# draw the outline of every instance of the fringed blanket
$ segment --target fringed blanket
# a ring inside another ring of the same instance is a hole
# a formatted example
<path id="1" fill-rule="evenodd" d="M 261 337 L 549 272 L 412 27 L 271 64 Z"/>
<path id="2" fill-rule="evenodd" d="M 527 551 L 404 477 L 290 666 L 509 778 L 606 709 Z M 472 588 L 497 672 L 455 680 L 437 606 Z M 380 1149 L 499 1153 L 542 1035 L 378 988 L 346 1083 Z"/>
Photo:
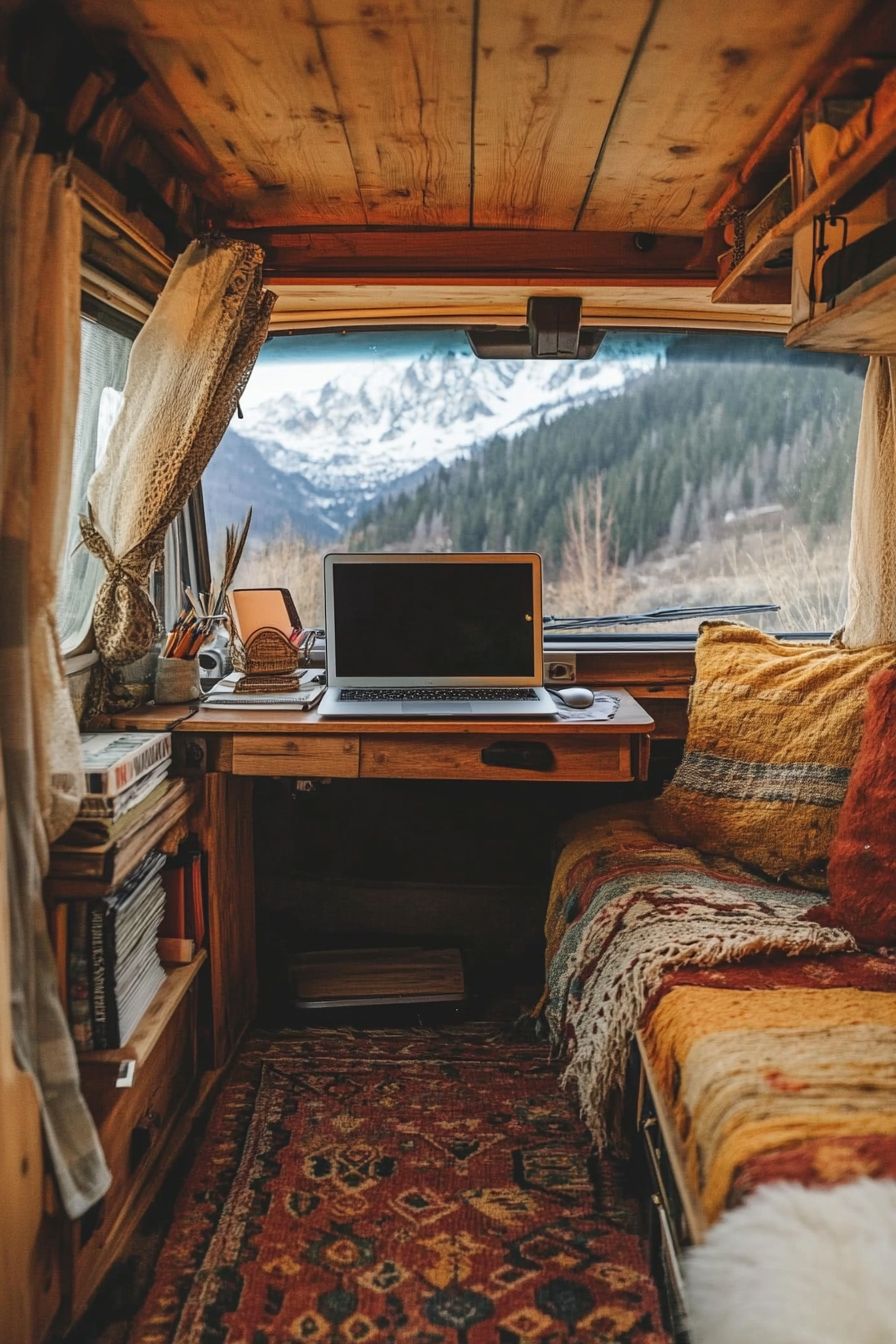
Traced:
<path id="1" fill-rule="evenodd" d="M 569 1061 L 563 1081 L 576 1083 L 582 1112 L 600 1149 L 608 1142 L 607 1106 L 612 1094 L 622 1084 L 629 1045 L 647 999 L 660 985 L 664 972 L 681 965 L 709 966 L 773 951 L 791 956 L 855 950 L 853 938 L 842 930 L 824 928 L 801 917 L 818 899 L 806 891 L 771 885 L 766 879 L 734 861 L 703 858 L 697 851 L 660 841 L 646 828 L 644 803 L 612 808 L 580 821 L 558 863 L 547 914 L 547 988 L 543 1006 L 552 1037 Z"/>
<path id="2" fill-rule="evenodd" d="M 830 1177 L 855 1178 L 857 1162 L 872 1158 L 888 1175 L 896 1139 L 896 994 L 851 988 L 718 989 L 693 986 L 679 986 L 664 995 L 643 1028 L 646 1048 L 681 1139 L 689 1184 L 711 1223 L 729 1201 L 735 1177 L 758 1159 L 794 1153 L 796 1146 L 813 1145 L 813 1162 Z"/>

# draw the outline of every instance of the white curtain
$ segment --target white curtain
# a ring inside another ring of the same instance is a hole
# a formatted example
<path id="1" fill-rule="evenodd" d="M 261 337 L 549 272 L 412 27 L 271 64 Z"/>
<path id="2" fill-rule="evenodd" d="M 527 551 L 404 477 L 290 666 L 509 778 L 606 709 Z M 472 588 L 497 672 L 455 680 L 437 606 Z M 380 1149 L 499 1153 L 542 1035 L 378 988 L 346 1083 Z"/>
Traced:
<path id="1" fill-rule="evenodd" d="M 111 1180 L 80 1086 L 77 1062 L 60 997 L 41 895 L 50 842 L 68 827 L 78 810 L 83 782 L 78 726 L 65 684 L 55 624 L 55 601 L 65 537 L 78 387 L 81 222 L 79 201 L 64 168 L 33 152 L 38 121 L 18 104 L 0 127 L 0 575 L 0 757 L 6 802 L 13 1036 L 18 1063 L 33 1076 L 40 1096 L 46 1139 L 67 1213 L 76 1218 L 102 1196 Z"/>
<path id="2" fill-rule="evenodd" d="M 81 317 L 81 357 L 79 399 L 76 425 L 72 485 L 69 508 L 69 530 L 64 549 L 64 568 L 57 609 L 63 653 L 81 652 L 89 634 L 95 595 L 104 576 L 103 564 L 81 544 L 79 517 L 86 509 L 88 482 L 102 460 L 111 427 L 120 406 L 133 339 L 92 320 Z"/>
<path id="3" fill-rule="evenodd" d="M 146 654 L 156 635 L 156 616 L 145 587 L 150 566 L 163 550 L 165 534 L 199 480 L 233 415 L 267 331 L 275 296 L 262 288 L 262 250 L 253 244 L 217 237 L 193 241 L 179 258 L 152 313 L 133 344 L 120 411 L 112 427 L 105 457 L 88 484 L 89 517 L 82 519 L 82 534 L 87 547 L 102 559 L 108 573 L 98 593 L 94 610 L 94 628 L 100 657 L 108 667 L 121 666 Z"/>
<path id="4" fill-rule="evenodd" d="M 856 462 L 849 558 L 849 582 L 847 612 L 841 636 L 844 646 L 853 648 L 896 643 L 896 357 L 872 357 L 866 376 Z"/>

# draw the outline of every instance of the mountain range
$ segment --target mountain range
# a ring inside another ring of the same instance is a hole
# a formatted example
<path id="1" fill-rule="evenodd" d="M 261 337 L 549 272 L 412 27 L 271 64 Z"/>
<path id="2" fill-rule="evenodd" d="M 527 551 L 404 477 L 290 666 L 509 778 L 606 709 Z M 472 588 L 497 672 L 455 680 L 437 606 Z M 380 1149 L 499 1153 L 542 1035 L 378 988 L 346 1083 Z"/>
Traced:
<path id="1" fill-rule="evenodd" d="M 611 559 L 633 566 L 665 545 L 674 553 L 709 540 L 736 519 L 783 513 L 812 532 L 848 520 L 863 387 L 861 361 L 845 367 L 820 355 L 812 359 L 732 364 L 673 360 L 631 381 L 622 395 L 601 398 L 531 427 L 512 438 L 500 434 L 462 459 L 441 467 L 418 486 L 378 502 L 359 517 L 348 539 L 357 550 L 537 550 L 543 555 L 548 576 L 559 574 L 571 533 L 593 536 L 594 487 L 601 482 L 601 528 Z"/>
<path id="2" fill-rule="evenodd" d="M 346 363 L 315 388 L 290 391 L 288 369 L 284 372 L 284 393 L 246 408 L 244 419 L 232 422 L 202 480 L 210 532 L 214 537 L 252 502 L 254 541 L 264 541 L 286 525 L 316 541 L 334 541 L 377 501 L 413 491 L 436 471 L 499 434 L 511 437 L 576 407 L 586 405 L 616 392 L 631 370 L 614 361 L 531 363 L 478 360 L 470 354 L 431 352 L 412 359 L 382 361 L 379 365 Z"/>

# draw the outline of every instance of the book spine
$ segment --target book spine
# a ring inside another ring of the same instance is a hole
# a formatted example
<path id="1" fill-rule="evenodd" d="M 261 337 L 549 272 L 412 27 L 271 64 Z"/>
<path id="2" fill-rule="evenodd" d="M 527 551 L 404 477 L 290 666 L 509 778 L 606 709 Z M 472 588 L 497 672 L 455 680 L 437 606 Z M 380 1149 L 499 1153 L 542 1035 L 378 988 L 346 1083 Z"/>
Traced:
<path id="1" fill-rule="evenodd" d="M 85 772 L 86 792 L 111 798 L 118 794 L 153 768 L 171 757 L 170 734 L 163 733 L 155 740 L 145 744 L 107 769 Z"/>
<path id="2" fill-rule="evenodd" d="M 76 1050 L 82 1052 L 94 1049 L 90 997 L 88 942 L 88 906 L 86 901 L 77 901 L 72 904 L 69 916 L 69 943 L 67 983 L 69 1021 Z"/>
<path id="3" fill-rule="evenodd" d="M 120 1047 L 117 974 L 117 908 L 113 905 L 106 908 L 105 917 L 103 921 L 103 944 L 106 1029 L 107 1049 L 116 1049 Z"/>
<path id="4" fill-rule="evenodd" d="M 164 914 L 159 931 L 159 936 L 180 939 L 187 938 L 185 874 L 185 866 L 181 860 L 177 860 L 163 871 L 162 878 L 166 896 Z"/>
<path id="5" fill-rule="evenodd" d="M 106 985 L 103 928 L 104 912 L 103 902 L 98 902 L 90 909 L 89 924 L 90 987 L 94 1048 L 98 1050 L 108 1049 L 106 1014 Z"/>

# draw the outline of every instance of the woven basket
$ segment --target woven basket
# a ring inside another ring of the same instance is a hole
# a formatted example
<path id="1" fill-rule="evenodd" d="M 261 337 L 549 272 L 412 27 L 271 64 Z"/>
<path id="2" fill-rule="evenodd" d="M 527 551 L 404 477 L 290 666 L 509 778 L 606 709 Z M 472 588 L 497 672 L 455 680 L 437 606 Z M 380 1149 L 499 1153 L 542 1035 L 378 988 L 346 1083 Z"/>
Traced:
<path id="1" fill-rule="evenodd" d="M 283 676 L 293 672 L 302 665 L 301 654 L 282 632 L 272 627 L 263 627 L 253 632 L 244 645 L 233 629 L 231 633 L 231 655 L 234 669 L 241 672 L 246 676 Z"/>
<path id="2" fill-rule="evenodd" d="M 235 694 L 278 694 L 296 690 L 298 683 L 295 673 L 300 667 L 308 665 L 310 649 L 300 651 L 276 628 L 264 627 L 254 632 L 244 645 L 235 631 L 231 630 L 231 653 L 234 669 L 244 674 L 233 690 Z"/>

